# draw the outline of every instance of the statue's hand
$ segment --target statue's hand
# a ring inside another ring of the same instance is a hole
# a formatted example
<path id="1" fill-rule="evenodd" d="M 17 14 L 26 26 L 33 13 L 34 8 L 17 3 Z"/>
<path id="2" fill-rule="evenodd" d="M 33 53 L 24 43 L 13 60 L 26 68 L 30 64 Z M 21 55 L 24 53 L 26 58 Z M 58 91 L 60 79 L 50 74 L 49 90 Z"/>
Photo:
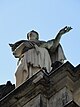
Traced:
<path id="1" fill-rule="evenodd" d="M 61 35 L 62 35 L 68 32 L 73 28 L 67 26 L 65 27 L 64 28 L 60 30 L 58 34 Z"/>

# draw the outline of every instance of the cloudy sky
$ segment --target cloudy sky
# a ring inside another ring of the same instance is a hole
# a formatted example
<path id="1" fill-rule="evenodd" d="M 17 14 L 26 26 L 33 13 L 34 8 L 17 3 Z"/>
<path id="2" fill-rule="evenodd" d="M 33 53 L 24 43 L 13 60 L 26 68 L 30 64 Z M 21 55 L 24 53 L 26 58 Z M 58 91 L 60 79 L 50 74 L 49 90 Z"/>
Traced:
<path id="1" fill-rule="evenodd" d="M 36 30 L 40 35 L 40 40 L 44 40 L 47 41 L 47 40 L 55 38 L 56 35 L 59 30 L 65 26 L 71 26 L 73 29 L 68 33 L 63 36 L 60 42 L 61 42 L 63 49 L 68 61 L 72 63 L 75 67 L 76 66 L 80 63 L 80 47 L 79 49 L 80 43 L 80 0 L 0 0 L 0 84 L 4 84 L 9 80 L 13 83 L 15 83 L 15 71 L 17 63 L 17 61 L 14 57 L 11 52 L 11 50 L 8 44 L 11 43 L 13 43 L 17 41 L 22 39 L 26 39 L 26 35 L 29 31 L 34 30 Z"/>

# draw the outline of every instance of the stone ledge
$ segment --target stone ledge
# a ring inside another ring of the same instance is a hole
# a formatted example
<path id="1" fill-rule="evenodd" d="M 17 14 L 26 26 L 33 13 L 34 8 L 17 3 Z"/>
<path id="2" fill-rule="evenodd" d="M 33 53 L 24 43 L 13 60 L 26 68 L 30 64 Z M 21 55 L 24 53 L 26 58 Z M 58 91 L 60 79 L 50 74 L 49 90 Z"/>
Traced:
<path id="1" fill-rule="evenodd" d="M 79 105 L 78 105 L 73 101 L 72 101 L 68 103 L 63 107 L 80 107 Z"/>
<path id="2" fill-rule="evenodd" d="M 42 71 L 40 71 L 36 74 L 26 81 L 21 85 L 15 89 L 10 93 L 6 95 L 3 99 L 0 100 L 0 107 L 7 107 L 11 106 L 12 107 L 12 105 L 21 99 L 24 100 L 26 98 L 27 98 L 26 102 L 27 102 L 31 99 L 35 97 L 33 96 L 35 96 L 42 92 L 44 93 L 44 90 L 47 90 L 45 88 L 47 87 L 43 88 L 44 86 L 45 83 L 46 85 L 46 81 L 45 81 L 47 78 L 47 76 L 45 72 L 41 70 Z M 35 79 L 37 79 L 41 74 L 42 76 L 43 74 L 42 78 L 38 79 L 38 81 L 36 80 L 36 83 L 34 83 Z"/>
<path id="3" fill-rule="evenodd" d="M 2 99 L 0 101 L 0 107 L 18 107 L 14 105 L 18 105 L 19 102 L 21 106 L 22 107 L 23 107 L 24 104 L 29 102 L 30 100 L 34 98 L 40 94 L 42 94 L 42 95 L 46 97 L 44 98 L 50 99 L 51 95 L 52 96 L 59 91 L 65 87 L 68 87 L 66 88 L 72 92 L 70 93 L 73 93 L 75 84 L 75 82 L 79 79 L 79 75 L 77 74 L 77 70 L 79 71 L 79 65 L 77 69 L 71 64 L 68 62 L 66 62 L 66 63 L 60 66 L 56 69 L 49 73 L 44 70 L 41 70 L 34 75 L 30 78 L 27 80 L 22 84 L 7 95 Z M 66 105 L 65 107 L 67 107 Z"/>

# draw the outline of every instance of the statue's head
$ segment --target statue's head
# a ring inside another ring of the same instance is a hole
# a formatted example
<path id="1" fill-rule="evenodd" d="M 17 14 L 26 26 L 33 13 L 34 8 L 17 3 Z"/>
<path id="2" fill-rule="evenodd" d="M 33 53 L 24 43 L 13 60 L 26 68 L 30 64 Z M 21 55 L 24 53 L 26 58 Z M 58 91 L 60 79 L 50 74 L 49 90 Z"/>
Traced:
<path id="1" fill-rule="evenodd" d="M 39 38 L 39 34 L 35 31 L 34 30 L 30 31 L 27 35 L 27 39 L 30 40 L 38 40 Z"/>

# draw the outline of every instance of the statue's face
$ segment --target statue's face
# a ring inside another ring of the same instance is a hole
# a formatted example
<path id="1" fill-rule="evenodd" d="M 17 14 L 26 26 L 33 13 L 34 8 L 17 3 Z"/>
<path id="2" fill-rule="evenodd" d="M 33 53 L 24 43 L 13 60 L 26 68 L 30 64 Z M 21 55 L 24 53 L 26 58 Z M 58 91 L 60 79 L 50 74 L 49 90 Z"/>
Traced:
<path id="1" fill-rule="evenodd" d="M 29 36 L 29 40 L 35 40 L 36 38 L 36 34 L 33 32 L 31 32 Z"/>
<path id="2" fill-rule="evenodd" d="M 28 39 L 31 40 L 38 40 L 38 36 L 35 32 L 31 32 L 29 33 L 28 34 Z"/>

